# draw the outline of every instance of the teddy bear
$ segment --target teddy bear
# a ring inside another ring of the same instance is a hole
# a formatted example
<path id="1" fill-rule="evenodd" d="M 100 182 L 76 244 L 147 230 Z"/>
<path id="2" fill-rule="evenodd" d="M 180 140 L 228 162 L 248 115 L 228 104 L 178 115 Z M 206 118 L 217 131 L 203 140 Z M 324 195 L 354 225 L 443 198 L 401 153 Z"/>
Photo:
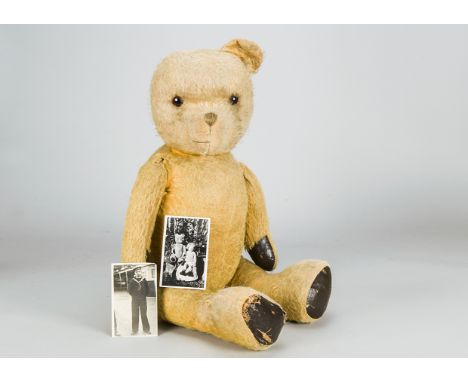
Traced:
<path id="1" fill-rule="evenodd" d="M 186 252 L 186 248 L 183 244 L 184 236 L 186 235 L 182 234 L 175 234 L 174 236 L 175 242 L 172 247 L 171 252 L 170 262 L 173 263 L 184 257 Z"/>
<path id="2" fill-rule="evenodd" d="M 303 260 L 276 273 L 272 273 L 278 263 L 278 252 L 271 235 L 263 193 L 258 179 L 248 167 L 234 158 L 231 151 L 247 130 L 253 109 L 252 75 L 260 68 L 264 53 L 256 43 L 236 38 L 217 50 L 201 50 L 177 52 L 165 57 L 155 70 L 151 84 L 151 109 L 157 131 L 165 144 L 157 150 L 140 169 L 131 193 L 124 229 L 121 258 L 122 262 L 156 262 L 159 268 L 162 249 L 165 216 L 210 217 L 209 254 L 205 289 L 158 288 L 158 311 L 161 319 L 179 326 L 207 333 L 251 350 L 265 350 L 276 342 L 286 320 L 299 323 L 311 323 L 321 318 L 327 307 L 331 292 L 331 272 L 329 264 L 322 260 Z M 252 261 L 243 256 L 244 247 Z"/>

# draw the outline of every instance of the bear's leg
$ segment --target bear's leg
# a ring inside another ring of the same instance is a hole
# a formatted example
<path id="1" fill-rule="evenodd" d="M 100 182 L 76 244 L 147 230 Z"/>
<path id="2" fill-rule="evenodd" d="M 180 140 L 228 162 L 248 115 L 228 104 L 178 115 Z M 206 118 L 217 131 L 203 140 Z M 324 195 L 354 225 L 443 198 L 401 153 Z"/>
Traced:
<path id="1" fill-rule="evenodd" d="M 276 341 L 285 322 L 285 312 L 278 304 L 267 296 L 253 289 L 245 287 L 231 287 L 215 291 L 189 290 L 185 289 L 167 288 L 160 289 L 160 313 L 163 320 L 188 328 L 211 334 L 225 340 L 253 350 L 265 350 Z"/>
<path id="2" fill-rule="evenodd" d="M 331 292 L 331 271 L 329 266 L 325 261 L 308 260 L 302 261 L 287 268 L 281 272 L 274 274 L 268 273 L 248 260 L 242 258 L 235 275 L 230 285 L 235 286 L 241 285 L 250 287 L 262 292 L 269 296 L 279 303 L 286 311 L 288 321 L 308 323 L 315 321 L 323 315 L 326 309 Z"/>

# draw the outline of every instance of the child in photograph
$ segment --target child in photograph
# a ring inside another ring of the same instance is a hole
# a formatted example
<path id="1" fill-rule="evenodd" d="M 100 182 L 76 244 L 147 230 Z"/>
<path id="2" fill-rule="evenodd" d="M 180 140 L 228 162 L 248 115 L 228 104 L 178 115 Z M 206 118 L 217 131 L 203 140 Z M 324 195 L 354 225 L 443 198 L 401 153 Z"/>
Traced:
<path id="1" fill-rule="evenodd" d="M 142 322 L 143 330 L 146 334 L 151 334 L 150 329 L 149 322 L 147 316 L 147 307 L 148 285 L 147 280 L 143 276 L 140 268 L 135 269 L 133 278 L 130 281 L 128 285 L 128 291 L 132 298 L 132 335 L 138 334 L 139 328 L 139 319 L 141 313 L 141 318 Z"/>
<path id="2" fill-rule="evenodd" d="M 184 264 L 180 267 L 181 269 L 179 273 L 181 276 L 185 276 L 191 280 L 189 281 L 195 280 L 198 278 L 197 273 L 197 269 L 196 265 L 197 259 L 197 254 L 193 250 L 196 244 L 192 243 L 188 243 L 187 246 L 187 251 L 185 256 L 185 260 Z"/>

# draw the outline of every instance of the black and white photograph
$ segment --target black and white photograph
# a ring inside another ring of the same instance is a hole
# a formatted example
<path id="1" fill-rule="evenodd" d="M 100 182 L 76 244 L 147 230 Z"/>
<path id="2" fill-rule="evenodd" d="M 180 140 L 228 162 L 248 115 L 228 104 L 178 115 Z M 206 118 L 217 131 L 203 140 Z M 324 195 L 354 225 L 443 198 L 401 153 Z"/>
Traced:
<path id="1" fill-rule="evenodd" d="M 112 265 L 112 337 L 141 336 L 157 336 L 158 330 L 157 297 L 157 279 L 156 264 L 152 263 L 116 263 Z"/>
<path id="2" fill-rule="evenodd" d="M 201 217 L 165 216 L 164 239 L 162 245 L 160 287 L 166 287 L 196 289 L 205 289 L 206 285 L 208 254 L 210 227 L 210 219 Z"/>

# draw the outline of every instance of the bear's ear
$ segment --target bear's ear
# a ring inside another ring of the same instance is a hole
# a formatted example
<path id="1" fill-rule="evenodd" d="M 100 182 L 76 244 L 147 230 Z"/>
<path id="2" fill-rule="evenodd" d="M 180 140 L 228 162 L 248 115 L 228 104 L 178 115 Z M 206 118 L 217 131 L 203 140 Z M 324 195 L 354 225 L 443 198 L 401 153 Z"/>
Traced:
<path id="1" fill-rule="evenodd" d="M 227 52 L 235 55 L 241 59 L 251 73 L 255 73 L 261 65 L 263 58 L 263 52 L 259 46 L 255 43 L 247 40 L 240 39 L 236 39 L 230 41 L 221 48 L 221 51 Z"/>

